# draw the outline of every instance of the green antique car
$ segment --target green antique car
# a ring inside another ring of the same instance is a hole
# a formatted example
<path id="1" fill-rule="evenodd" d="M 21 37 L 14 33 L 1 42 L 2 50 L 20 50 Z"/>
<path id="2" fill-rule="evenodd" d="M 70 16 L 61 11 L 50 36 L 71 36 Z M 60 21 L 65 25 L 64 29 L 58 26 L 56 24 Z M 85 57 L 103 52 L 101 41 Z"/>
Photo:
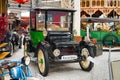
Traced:
<path id="1" fill-rule="evenodd" d="M 120 28 L 119 22 L 120 20 L 118 19 L 104 18 L 97 18 L 91 17 L 93 18 L 81 18 L 81 31 L 80 29 L 81 36 L 85 36 L 86 35 L 86 31 L 84 27 L 82 27 L 88 24 L 92 25 L 91 26 L 90 30 L 90 34 L 91 38 L 96 38 L 98 43 L 102 44 L 104 46 L 120 46 L 120 42 L 119 44 L 120 40 L 120 30 L 119 26 Z"/>
<path id="2" fill-rule="evenodd" d="M 38 58 L 37 59 L 38 68 L 41 74 L 42 75 L 46 77 L 49 71 L 49 67 L 50 63 L 67 63 L 78 62 L 83 70 L 85 71 L 89 71 L 93 68 L 94 64 L 89 60 L 90 56 L 91 58 L 94 57 L 93 49 L 94 45 L 93 43 L 83 41 L 79 42 L 78 42 L 74 40 L 73 29 L 73 17 L 75 10 L 69 9 L 54 8 L 46 7 L 36 7 L 38 8 L 31 9 L 30 16 L 31 14 L 30 23 L 30 37 L 25 36 L 24 43 L 24 47 L 25 55 L 31 55 L 31 52 L 34 52 L 34 57 Z"/>

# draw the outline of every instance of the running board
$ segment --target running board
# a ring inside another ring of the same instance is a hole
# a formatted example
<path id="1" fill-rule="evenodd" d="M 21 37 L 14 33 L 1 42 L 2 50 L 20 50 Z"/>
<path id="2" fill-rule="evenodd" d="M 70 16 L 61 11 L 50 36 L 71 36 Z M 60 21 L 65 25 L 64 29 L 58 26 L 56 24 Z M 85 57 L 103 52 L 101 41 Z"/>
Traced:
<path id="1" fill-rule="evenodd" d="M 9 43 L 1 43 L 0 46 L 0 48 L 4 47 Z"/>
<path id="2" fill-rule="evenodd" d="M 2 52 L 0 55 L 0 59 L 6 58 L 5 57 L 9 54 L 11 53 L 9 52 Z"/>

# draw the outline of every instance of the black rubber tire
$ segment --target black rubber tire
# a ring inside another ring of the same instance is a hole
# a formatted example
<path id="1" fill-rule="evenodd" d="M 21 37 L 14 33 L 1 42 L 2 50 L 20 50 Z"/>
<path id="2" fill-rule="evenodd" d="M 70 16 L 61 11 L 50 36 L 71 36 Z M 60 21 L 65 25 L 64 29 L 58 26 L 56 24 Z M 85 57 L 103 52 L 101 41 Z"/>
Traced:
<path id="1" fill-rule="evenodd" d="M 25 36 L 23 39 L 23 46 L 25 44 L 26 40 Z"/>
<path id="2" fill-rule="evenodd" d="M 19 35 L 15 34 L 12 34 L 12 40 L 15 44 L 16 45 L 20 44 L 19 43 Z"/>
<path id="3" fill-rule="evenodd" d="M 85 55 L 83 56 L 85 56 L 85 60 L 84 61 L 80 61 L 79 63 L 82 69 L 82 70 L 86 71 L 90 71 L 93 67 L 94 65 L 95 64 L 90 61 L 86 59 L 90 56 L 94 58 L 94 51 L 93 47 L 87 47 L 89 46 L 86 47 L 82 47 L 81 50 L 81 56 Z M 88 66 L 83 65 L 87 60 L 89 64 L 86 65 Z M 86 50 L 87 51 L 86 55 L 87 55 L 86 57 L 84 52 L 83 54 L 83 50 Z"/>
<path id="4" fill-rule="evenodd" d="M 6 57 L 11 57 L 14 53 L 14 46 L 12 42 L 9 42 L 8 44 L 10 54 Z"/>
<path id="5" fill-rule="evenodd" d="M 106 43 L 108 38 L 113 38 L 113 40 L 111 42 L 114 44 L 112 46 L 118 46 L 119 45 L 119 41 L 117 36 L 113 34 L 109 34 L 104 37 L 102 43 L 103 41 L 103 46 L 110 46 L 110 45 Z M 113 42 L 114 39 L 114 43 Z"/>
<path id="6" fill-rule="evenodd" d="M 19 49 L 23 48 L 22 47 L 22 35 L 19 39 Z"/>
<path id="7" fill-rule="evenodd" d="M 37 57 L 36 53 L 33 55 L 30 54 L 36 52 L 34 46 L 33 48 L 32 44 L 30 40 L 24 40 L 24 46 L 23 44 L 24 48 L 24 55 L 28 54 L 27 55 L 32 57 L 34 57 L 32 56 Z"/>
<path id="8" fill-rule="evenodd" d="M 94 44 L 93 49 L 94 57 L 97 56 L 97 50 L 95 45 Z"/>
<path id="9" fill-rule="evenodd" d="M 37 49 L 37 62 L 39 71 L 42 76 L 47 76 L 49 71 L 49 62 L 47 48 L 46 50 L 43 46 L 39 46 Z"/>

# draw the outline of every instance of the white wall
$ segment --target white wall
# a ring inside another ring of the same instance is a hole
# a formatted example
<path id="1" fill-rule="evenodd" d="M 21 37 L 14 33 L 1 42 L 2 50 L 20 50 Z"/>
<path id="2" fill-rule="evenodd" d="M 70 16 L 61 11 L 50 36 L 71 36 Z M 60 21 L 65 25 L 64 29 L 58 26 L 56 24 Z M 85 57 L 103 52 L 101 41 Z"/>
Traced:
<path id="1" fill-rule="evenodd" d="M 30 16 L 30 12 L 28 11 L 24 11 L 22 12 L 21 13 L 21 17 L 29 17 Z"/>

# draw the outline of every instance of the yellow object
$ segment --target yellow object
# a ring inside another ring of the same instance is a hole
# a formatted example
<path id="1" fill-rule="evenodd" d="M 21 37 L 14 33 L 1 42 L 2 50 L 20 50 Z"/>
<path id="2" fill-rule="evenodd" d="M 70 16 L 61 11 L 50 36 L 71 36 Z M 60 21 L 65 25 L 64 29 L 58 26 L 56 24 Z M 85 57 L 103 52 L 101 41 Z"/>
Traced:
<path id="1" fill-rule="evenodd" d="M 1 59 L 5 58 L 9 53 L 10 55 L 10 52 L 4 52 L 0 54 L 0 59 Z"/>
<path id="2" fill-rule="evenodd" d="M 0 45 L 0 49 L 1 48 L 7 45 L 9 43 L 1 43 Z"/>
<path id="3" fill-rule="evenodd" d="M 6 15 L 7 11 L 8 0 L 0 0 L 0 14 L 5 13 Z"/>
<path id="4" fill-rule="evenodd" d="M 120 35 L 120 30 L 117 30 L 117 34 Z"/>

